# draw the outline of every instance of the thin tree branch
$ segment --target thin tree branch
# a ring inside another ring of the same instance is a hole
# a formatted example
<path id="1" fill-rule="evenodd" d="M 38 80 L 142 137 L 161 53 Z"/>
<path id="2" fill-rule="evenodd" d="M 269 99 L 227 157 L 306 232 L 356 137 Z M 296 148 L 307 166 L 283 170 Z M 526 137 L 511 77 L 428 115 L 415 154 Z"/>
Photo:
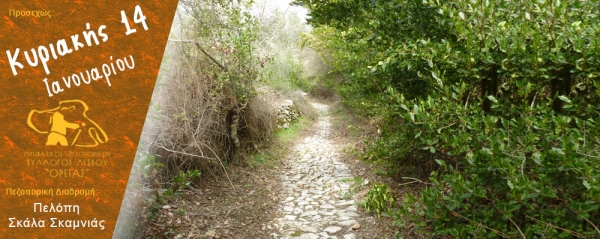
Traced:
<path id="1" fill-rule="evenodd" d="M 207 52 L 205 50 L 198 42 L 190 40 L 183 40 L 173 39 L 169 39 L 169 41 L 174 42 L 183 42 L 194 43 L 201 51 L 204 54 L 212 60 L 216 65 L 222 69 L 227 72 L 229 71 L 227 67 L 219 62 L 211 55 Z"/>
<path id="2" fill-rule="evenodd" d="M 600 235 L 600 229 L 589 220 L 585 218 L 582 218 L 587 222 L 593 227 L 594 227 L 594 228 Z"/>
<path id="3" fill-rule="evenodd" d="M 566 229 L 556 226 L 555 226 L 550 223 L 548 223 L 541 221 L 529 216 L 525 216 L 528 218 L 540 224 L 545 224 L 550 227 L 564 231 L 570 234 L 571 235 L 575 236 L 579 238 L 586 238 L 585 236 L 576 232 Z"/>
<path id="4" fill-rule="evenodd" d="M 486 226 L 480 223 L 478 223 L 462 215 L 455 212 L 454 212 L 456 216 L 457 216 L 474 224 L 484 228 L 493 232 L 504 238 L 510 238 L 509 236 L 504 233 L 501 232 L 497 230 Z"/>
<path id="5" fill-rule="evenodd" d="M 596 226 L 594 223 L 585 218 L 581 218 L 584 220 L 588 223 L 599 233 L 600 233 L 600 229 L 597 227 Z M 573 209 L 569 207 L 569 208 L 573 213 L 578 214 L 576 213 L 578 212 Z"/>
<path id="6" fill-rule="evenodd" d="M 163 146 L 161 146 L 157 147 L 170 152 L 178 154 L 182 154 L 183 155 L 195 157 L 209 160 L 210 161 L 215 161 L 215 159 L 213 158 L 206 157 L 198 155 L 188 153 L 174 150 L 169 149 Z"/>
<path id="7" fill-rule="evenodd" d="M 507 218 L 516 228 L 524 239 L 526 239 L 526 237 L 519 227 L 518 226 L 512 219 L 508 218 Z"/>
<path id="8" fill-rule="evenodd" d="M 402 177 L 402 179 L 409 179 L 414 181 L 406 183 L 400 184 L 398 185 L 400 186 L 410 184 L 417 182 L 428 185 L 434 185 L 434 184 L 426 182 L 423 181 L 415 178 L 409 177 Z"/>

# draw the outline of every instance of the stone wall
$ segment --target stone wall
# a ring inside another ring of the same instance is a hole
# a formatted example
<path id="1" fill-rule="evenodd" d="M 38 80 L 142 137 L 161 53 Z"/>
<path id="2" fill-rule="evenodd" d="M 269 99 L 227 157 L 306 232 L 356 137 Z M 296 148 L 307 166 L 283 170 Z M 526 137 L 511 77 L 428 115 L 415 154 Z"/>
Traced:
<path id="1" fill-rule="evenodd" d="M 300 115 L 295 103 L 291 100 L 284 100 L 280 105 L 277 110 L 277 115 L 278 119 L 277 126 L 279 128 L 285 128 L 285 129 L 289 128 L 292 123 L 297 121 L 297 120 Z"/>

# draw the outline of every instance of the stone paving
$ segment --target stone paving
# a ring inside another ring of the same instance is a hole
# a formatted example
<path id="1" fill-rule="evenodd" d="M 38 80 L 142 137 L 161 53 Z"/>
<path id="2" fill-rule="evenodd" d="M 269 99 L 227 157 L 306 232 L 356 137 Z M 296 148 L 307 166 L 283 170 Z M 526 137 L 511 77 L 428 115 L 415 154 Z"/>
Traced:
<path id="1" fill-rule="evenodd" d="M 356 203 L 344 193 L 349 191 L 353 184 L 353 177 L 347 166 L 342 162 L 338 160 L 337 153 L 329 138 L 331 125 L 327 105 L 313 103 L 313 107 L 319 111 L 320 118 L 318 119 L 316 133 L 306 138 L 295 147 L 292 153 L 293 157 L 288 168 L 281 178 L 283 189 L 284 200 L 280 202 L 279 217 L 274 219 L 267 227 L 271 230 L 271 238 L 295 238 L 318 239 L 322 238 L 347 239 L 357 238 L 352 228 L 357 222 L 358 216 Z"/>

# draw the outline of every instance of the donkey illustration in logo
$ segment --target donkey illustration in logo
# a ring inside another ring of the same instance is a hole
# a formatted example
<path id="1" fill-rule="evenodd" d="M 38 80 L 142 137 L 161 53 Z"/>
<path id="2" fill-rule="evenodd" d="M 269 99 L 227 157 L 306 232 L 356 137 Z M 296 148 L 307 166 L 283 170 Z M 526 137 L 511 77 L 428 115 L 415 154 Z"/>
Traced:
<path id="1" fill-rule="evenodd" d="M 100 144 L 108 142 L 108 137 L 102 128 L 96 123 L 88 117 L 86 113 L 89 109 L 86 103 L 80 100 L 66 100 L 59 102 L 59 106 L 55 108 L 47 110 L 31 110 L 28 116 L 27 122 L 28 126 L 38 133 L 43 134 L 47 134 L 46 146 L 53 146 L 58 145 L 65 146 L 88 147 L 94 147 Z M 79 137 L 82 131 L 86 132 L 88 137 Z"/>

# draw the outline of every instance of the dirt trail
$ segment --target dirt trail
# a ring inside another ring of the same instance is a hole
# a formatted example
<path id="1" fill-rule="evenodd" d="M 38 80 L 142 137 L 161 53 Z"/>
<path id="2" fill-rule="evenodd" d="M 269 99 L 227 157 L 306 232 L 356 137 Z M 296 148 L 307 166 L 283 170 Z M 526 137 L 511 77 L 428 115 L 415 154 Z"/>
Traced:
<path id="1" fill-rule="evenodd" d="M 352 187 L 353 177 L 348 167 L 339 160 L 339 147 L 335 147 L 331 139 L 331 123 L 328 114 L 329 106 L 318 103 L 312 103 L 313 107 L 318 111 L 320 116 L 316 124 L 315 133 L 300 141 L 294 148 L 287 167 L 281 177 L 283 191 L 281 192 L 283 200 L 279 202 L 278 216 L 269 223 L 267 227 L 271 232 L 271 238 L 335 238 L 354 239 L 356 235 L 352 228 L 356 224 L 359 217 L 355 201 L 343 194 Z"/>

